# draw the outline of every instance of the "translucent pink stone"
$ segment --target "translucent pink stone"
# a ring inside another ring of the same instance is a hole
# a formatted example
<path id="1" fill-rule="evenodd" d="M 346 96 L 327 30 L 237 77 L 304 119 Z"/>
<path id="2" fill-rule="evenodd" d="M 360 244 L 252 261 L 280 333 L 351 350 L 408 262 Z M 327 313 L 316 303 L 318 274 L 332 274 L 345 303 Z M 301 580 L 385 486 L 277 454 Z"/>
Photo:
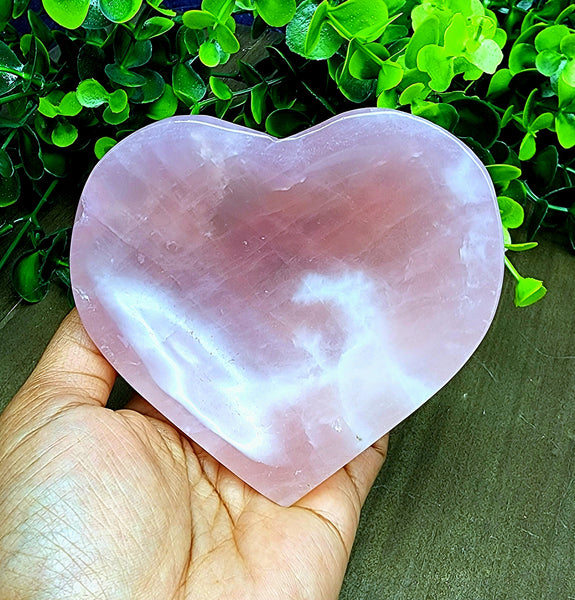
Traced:
<path id="1" fill-rule="evenodd" d="M 133 387 L 195 441 L 255 489 L 282 505 L 293 503 L 399 423 L 435 393 L 462 367 L 485 335 L 498 302 L 503 272 L 503 240 L 495 194 L 486 171 L 469 148 L 439 127 L 403 112 L 372 109 L 348 112 L 284 141 L 206 116 L 176 117 L 143 128 L 114 147 L 96 166 L 83 191 L 72 238 L 71 265 L 74 296 L 86 329 L 108 360 Z"/>

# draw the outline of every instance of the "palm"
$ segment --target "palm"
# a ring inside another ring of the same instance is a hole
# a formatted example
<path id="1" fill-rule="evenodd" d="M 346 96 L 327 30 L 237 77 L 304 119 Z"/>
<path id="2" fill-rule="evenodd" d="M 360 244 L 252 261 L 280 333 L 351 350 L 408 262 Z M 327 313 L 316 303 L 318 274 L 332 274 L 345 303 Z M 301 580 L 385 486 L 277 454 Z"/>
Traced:
<path id="1" fill-rule="evenodd" d="M 16 598 L 22 590 L 29 590 L 30 597 L 42 597 L 43 591 L 56 590 L 58 600 L 86 598 L 150 598 L 165 600 L 312 598 L 316 600 L 336 598 L 348 559 L 363 499 L 380 463 L 385 444 L 371 448 L 291 508 L 282 508 L 255 492 L 177 430 L 139 397 L 126 409 L 114 412 L 89 398 L 71 400 L 68 391 L 50 398 L 50 412 L 28 417 L 34 401 L 25 387 L 14 403 L 20 410 L 8 409 L 0 422 L 0 589 L 12 589 Z M 100 386 L 107 377 L 99 375 L 90 384 Z"/>

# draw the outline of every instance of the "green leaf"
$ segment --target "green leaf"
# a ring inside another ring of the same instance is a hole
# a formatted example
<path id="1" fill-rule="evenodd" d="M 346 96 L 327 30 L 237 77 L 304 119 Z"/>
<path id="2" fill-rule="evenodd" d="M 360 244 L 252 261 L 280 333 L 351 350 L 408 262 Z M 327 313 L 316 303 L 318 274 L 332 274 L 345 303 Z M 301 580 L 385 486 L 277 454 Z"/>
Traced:
<path id="1" fill-rule="evenodd" d="M 206 84 L 198 74 L 191 66 L 191 60 L 186 63 L 179 63 L 174 66 L 172 73 L 172 84 L 175 95 L 188 105 L 194 104 L 200 101 L 204 96 L 207 90 Z"/>
<path id="2" fill-rule="evenodd" d="M 424 100 L 430 92 L 423 83 L 418 82 L 410 85 L 402 92 L 399 98 L 399 104 L 402 105 L 406 104 L 410 104 L 416 100 Z"/>
<path id="3" fill-rule="evenodd" d="M 502 225 L 506 228 L 511 229 L 519 227 L 523 224 L 524 218 L 524 211 L 522 206 L 512 198 L 505 196 L 498 196 L 497 199 L 501 217 Z"/>
<path id="4" fill-rule="evenodd" d="M 560 51 L 565 55 L 571 58 L 575 58 L 575 33 L 572 32 L 564 36 L 561 40 L 560 47 Z"/>
<path id="5" fill-rule="evenodd" d="M 321 33 L 323 26 L 326 22 L 328 5 L 327 0 L 325 0 L 319 4 L 316 9 L 309 24 L 304 44 L 304 52 L 306 56 L 310 55 L 319 42 Z"/>
<path id="6" fill-rule="evenodd" d="M 367 100 L 375 91 L 376 82 L 372 80 L 359 80 L 352 77 L 347 67 L 348 61 L 346 57 L 346 62 L 336 71 L 336 81 L 340 91 L 346 98 L 355 103 L 361 103 Z M 348 50 L 347 56 L 348 58 L 350 53 Z M 353 47 L 350 44 L 349 48 Z"/>
<path id="7" fill-rule="evenodd" d="M 65 119 L 60 119 L 51 134 L 51 139 L 53 144 L 59 147 L 67 147 L 73 144 L 78 137 L 78 131 L 75 126 Z"/>
<path id="8" fill-rule="evenodd" d="M 39 41 L 40 41 L 43 47 L 50 46 L 53 41 L 53 35 L 50 29 L 35 11 L 29 10 L 27 16 L 33 36 Z M 0 1 L 0 6 L 12 4 L 12 2 L 5 2 Z M 1 14 L 1 7 L 0 12 Z"/>
<path id="9" fill-rule="evenodd" d="M 534 113 L 536 105 L 536 96 L 538 92 L 537 88 L 531 91 L 525 103 L 522 117 L 523 127 L 528 128 L 531 122 L 534 118 Z"/>
<path id="10" fill-rule="evenodd" d="M 465 16 L 462 13 L 456 12 L 452 17 L 450 22 L 444 34 L 444 42 L 443 44 L 449 54 L 456 56 L 460 55 L 465 51 L 468 38 L 467 25 Z M 434 42 L 429 42 L 437 44 L 438 41 Z"/>
<path id="11" fill-rule="evenodd" d="M 106 61 L 104 50 L 91 44 L 85 44 L 80 47 L 77 58 L 77 69 L 80 80 L 94 78 L 97 76 L 103 76 L 103 66 Z"/>
<path id="12" fill-rule="evenodd" d="M 168 32 L 175 24 L 173 20 L 169 18 L 158 16 L 153 16 L 145 21 L 139 29 L 135 33 L 136 40 L 146 40 L 160 36 Z"/>
<path id="13" fill-rule="evenodd" d="M 515 305 L 518 307 L 525 307 L 531 305 L 540 300 L 544 297 L 547 291 L 542 281 L 531 278 L 522 278 L 516 283 L 515 296 Z"/>
<path id="14" fill-rule="evenodd" d="M 379 63 L 374 61 L 371 56 L 367 55 L 361 46 L 352 55 L 349 64 L 349 71 L 352 76 L 358 79 L 372 79 L 378 76 L 380 69 Z M 388 89 L 396 86 L 391 84 Z"/>
<path id="15" fill-rule="evenodd" d="M 411 110 L 413 114 L 426 119 L 450 131 L 454 129 L 458 121 L 458 115 L 456 110 L 452 105 L 445 103 L 441 103 L 437 104 L 432 102 L 426 102 L 416 101 L 411 106 Z"/>
<path id="16" fill-rule="evenodd" d="M 527 231 L 527 240 L 529 241 L 533 240 L 535 236 L 538 232 L 542 225 L 544 220 L 548 213 L 549 209 L 549 202 L 543 198 L 538 198 L 534 201 L 532 200 L 534 206 L 529 219 Z"/>
<path id="17" fill-rule="evenodd" d="M 130 93 L 130 102 L 137 104 L 144 104 L 153 102 L 159 99 L 163 93 L 165 86 L 164 78 L 157 72 L 146 68 L 141 70 L 139 74 L 145 78 L 145 84 L 137 88 L 131 88 Z M 116 90 L 118 92 L 124 90 Z"/>
<path id="18" fill-rule="evenodd" d="M 549 112 L 546 112 L 536 117 L 534 121 L 531 123 L 530 128 L 531 131 L 536 132 L 544 129 L 548 129 L 552 127 L 554 123 L 554 118 L 553 114 Z"/>
<path id="19" fill-rule="evenodd" d="M 519 159 L 522 161 L 526 161 L 532 159 L 536 152 L 536 145 L 535 134 L 528 132 L 523 138 L 520 146 L 519 155 Z"/>
<path id="20" fill-rule="evenodd" d="M 160 98 L 151 104 L 149 106 L 147 116 L 153 120 L 159 120 L 173 116 L 176 112 L 178 104 L 178 100 L 174 93 L 171 85 L 166 84 L 163 92 Z"/>
<path id="21" fill-rule="evenodd" d="M 309 52 L 306 49 L 306 44 L 309 28 L 314 18 L 317 6 L 314 0 L 307 0 L 299 5 L 293 18 L 288 24 L 286 30 L 286 42 L 290 50 L 295 53 L 310 59 L 317 60 L 324 60 L 333 56 L 340 47 L 343 42 L 342 37 L 325 21 L 322 23 L 318 39 L 315 44 L 311 44 L 312 48 Z"/>
<path id="22" fill-rule="evenodd" d="M 509 69 L 499 69 L 491 78 L 487 93 L 487 97 L 496 98 L 509 91 L 509 85 L 512 79 L 512 75 Z"/>
<path id="23" fill-rule="evenodd" d="M 150 60 L 152 56 L 152 42 L 149 40 L 141 40 L 130 44 L 126 52 L 122 53 L 122 55 L 117 57 L 117 62 L 127 69 L 130 69 L 146 65 Z"/>
<path id="24" fill-rule="evenodd" d="M 380 37 L 388 24 L 388 12 L 386 4 L 383 0 L 348 0 L 336 6 L 328 5 L 328 19 L 330 23 L 338 33 L 347 39 L 355 38 L 362 41 L 368 42 L 373 41 Z"/>
<path id="25" fill-rule="evenodd" d="M 166 16 L 171 17 L 176 16 L 176 11 L 169 9 L 164 8 L 160 6 L 164 0 L 146 0 L 147 4 L 152 7 L 157 11 Z"/>
<path id="26" fill-rule="evenodd" d="M 99 0 L 100 9 L 106 18 L 115 23 L 123 23 L 128 21 L 134 17 L 140 9 L 143 0 Z"/>
<path id="27" fill-rule="evenodd" d="M 377 108 L 385 108 L 394 109 L 398 107 L 398 94 L 396 90 L 392 89 L 383 91 L 377 96 Z"/>
<path id="28" fill-rule="evenodd" d="M 251 86 L 263 81 L 263 78 L 257 70 L 253 66 L 248 63 L 243 62 L 242 60 L 238 60 L 238 67 L 239 73 L 242 79 L 246 84 Z"/>
<path id="29" fill-rule="evenodd" d="M 500 121 L 498 113 L 486 102 L 476 97 L 467 97 L 449 102 L 458 112 L 459 119 L 454 132 L 458 137 L 471 137 L 486 148 L 490 147 L 500 135 Z"/>
<path id="30" fill-rule="evenodd" d="M 542 186 L 542 188 L 546 188 L 551 185 L 556 175 L 559 161 L 559 154 L 557 148 L 553 145 L 549 145 L 537 154 L 531 165 L 537 184 Z"/>
<path id="31" fill-rule="evenodd" d="M 59 114 L 59 110 L 58 107 L 54 106 L 47 97 L 41 97 L 39 101 L 38 111 L 43 115 L 49 118 L 53 118 Z"/>
<path id="32" fill-rule="evenodd" d="M 117 142 L 116 140 L 110 137 L 100 137 L 95 143 L 94 152 L 99 161 Z"/>
<path id="33" fill-rule="evenodd" d="M 561 79 L 565 81 L 570 87 L 575 87 L 575 59 L 571 59 L 566 62 L 561 72 Z"/>
<path id="34" fill-rule="evenodd" d="M 261 125 L 265 112 L 266 97 L 268 90 L 268 83 L 264 81 L 254 87 L 251 92 L 250 103 L 252 114 L 256 123 Z"/>
<path id="35" fill-rule="evenodd" d="M 183 22 L 185 26 L 191 29 L 202 29 L 214 26 L 217 22 L 216 17 L 210 13 L 202 10 L 189 10 L 183 14 Z"/>
<path id="36" fill-rule="evenodd" d="M 521 169 L 515 166 L 506 164 L 495 164 L 491 165 L 487 165 L 486 167 L 495 185 L 500 185 L 505 184 L 512 180 L 516 179 L 521 176 Z"/>
<path id="37" fill-rule="evenodd" d="M 435 15 L 431 15 L 421 23 L 414 32 L 409 41 L 405 50 L 405 66 L 410 69 L 416 68 L 417 64 L 417 55 L 422 48 L 428 45 L 437 45 L 439 41 L 439 20 Z"/>
<path id="38" fill-rule="evenodd" d="M 0 64 L 2 67 L 2 71 L 0 71 L 0 96 L 6 94 L 15 88 L 21 81 L 21 80 L 17 73 L 23 70 L 23 65 L 15 54 L 4 42 L 0 41 Z"/>
<path id="39" fill-rule="evenodd" d="M 99 6 L 99 0 L 90 0 L 90 4 L 87 15 L 85 19 L 82 24 L 82 27 L 87 30 L 96 30 L 104 28 L 110 25 L 110 22 L 102 13 Z"/>
<path id="40" fill-rule="evenodd" d="M 547 26 L 535 37 L 534 44 L 538 53 L 547 50 L 553 50 L 558 51 L 560 48 L 561 41 L 563 37 L 567 36 L 570 32 L 568 27 L 564 25 L 550 25 L 552 26 Z"/>
<path id="41" fill-rule="evenodd" d="M 220 55 L 219 51 L 214 42 L 210 40 L 207 40 L 203 43 L 202 43 L 199 49 L 199 58 L 203 64 L 209 67 L 214 67 L 218 65 L 220 61 Z"/>
<path id="42" fill-rule="evenodd" d="M 68 229 L 63 229 L 55 232 L 43 240 L 43 244 L 49 243 L 47 250 L 42 250 L 43 254 L 41 273 L 42 280 L 48 281 L 56 269 L 61 267 L 61 261 L 68 253 Z"/>
<path id="43" fill-rule="evenodd" d="M 44 152 L 43 157 L 44 167 L 47 172 L 52 175 L 59 178 L 64 177 L 66 173 L 66 160 L 65 156 L 59 153 L 55 152 Z"/>
<path id="44" fill-rule="evenodd" d="M 223 100 L 227 100 L 231 99 L 233 95 L 231 90 L 229 86 L 223 81 L 217 77 L 211 76 L 209 79 L 209 84 L 212 91 L 215 96 L 219 99 Z"/>
<path id="45" fill-rule="evenodd" d="M 30 0 L 14 0 L 13 5 L 12 16 L 13 20 L 18 18 L 26 12 L 29 4 Z"/>
<path id="46" fill-rule="evenodd" d="M 34 128 L 37 134 L 41 140 L 48 144 L 52 144 L 51 137 L 51 126 L 49 126 L 48 121 L 38 112 L 34 119 Z"/>
<path id="47" fill-rule="evenodd" d="M 271 88 L 270 93 L 270 97 L 274 107 L 278 109 L 283 108 L 292 108 L 296 102 L 297 99 L 295 97 L 294 90 L 290 90 L 280 86 L 276 86 Z"/>
<path id="48" fill-rule="evenodd" d="M 205 39 L 205 35 L 203 31 L 181 27 L 178 32 L 177 39 L 179 42 L 178 47 L 180 56 L 185 56 L 186 52 L 194 57 L 198 54 L 200 45 Z"/>
<path id="49" fill-rule="evenodd" d="M 119 113 L 123 111 L 126 107 L 128 102 L 128 97 L 126 93 L 123 89 L 118 89 L 111 93 L 108 98 L 108 104 L 111 111 L 115 113 Z"/>
<path id="50" fill-rule="evenodd" d="M 235 4 L 234 0 L 202 0 L 202 9 L 212 14 L 217 18 L 218 22 L 225 22 L 229 18 L 232 13 Z"/>
<path id="51" fill-rule="evenodd" d="M 545 50 L 537 55 L 535 62 L 536 67 L 539 72 L 544 75 L 550 77 L 554 76 L 557 73 L 564 62 L 563 56 L 558 52 L 550 50 Z"/>
<path id="52" fill-rule="evenodd" d="M 387 59 L 381 66 L 378 74 L 377 85 L 376 89 L 378 94 L 384 91 L 395 88 L 402 80 L 404 73 L 403 68 L 397 63 Z"/>
<path id="53" fill-rule="evenodd" d="M 523 43 L 518 44 L 516 43 L 512 48 L 508 59 L 510 72 L 514 75 L 523 71 L 534 67 L 537 55 L 537 52 L 532 45 Z"/>
<path id="54" fill-rule="evenodd" d="M 12 17 L 13 5 L 13 0 L 0 0 L 0 31 L 3 31 L 5 26 L 9 22 Z"/>
<path id="55" fill-rule="evenodd" d="M 14 171 L 14 167 L 11 159 L 8 153 L 4 148 L 0 148 L 0 178 L 9 178 L 13 175 Z"/>
<path id="56" fill-rule="evenodd" d="M 9 206 L 15 203 L 20 198 L 21 187 L 20 178 L 18 172 L 14 171 L 11 177 L 0 177 L 0 208 Z"/>
<path id="57" fill-rule="evenodd" d="M 215 113 L 218 118 L 223 118 L 228 109 L 231 105 L 232 99 L 224 100 L 218 99 L 215 104 Z"/>
<path id="58" fill-rule="evenodd" d="M 526 251 L 534 248 L 538 246 L 538 242 L 528 242 L 524 243 L 519 243 L 515 244 L 511 243 L 505 244 L 505 248 L 510 251 L 519 252 Z"/>
<path id="59" fill-rule="evenodd" d="M 417 56 L 417 65 L 418 69 L 429 74 L 430 78 L 429 87 L 433 90 L 439 92 L 447 90 L 454 75 L 453 58 L 447 55 L 445 48 L 435 45 L 427 45 L 420 50 Z"/>
<path id="60" fill-rule="evenodd" d="M 474 65 L 486 73 L 493 74 L 503 59 L 503 54 L 501 49 L 495 41 L 491 39 L 485 39 L 475 51 L 466 53 L 466 56 L 470 61 Z"/>
<path id="61" fill-rule="evenodd" d="M 511 106 L 508 106 L 501 118 L 500 125 L 501 129 L 502 129 L 512 120 L 515 107 L 514 105 L 509 105 Z"/>
<path id="62" fill-rule="evenodd" d="M 37 180 L 41 178 L 44 172 L 44 166 L 42 160 L 42 154 L 39 142 L 34 132 L 26 126 L 18 129 L 18 136 L 19 152 L 25 172 L 29 179 L 33 180 Z"/>
<path id="63" fill-rule="evenodd" d="M 267 118 L 265 125 L 266 130 L 269 134 L 279 138 L 287 137 L 297 131 L 309 126 L 309 121 L 306 115 L 297 111 L 289 109 L 281 109 L 272 112 Z"/>
<path id="64" fill-rule="evenodd" d="M 296 0 L 255 0 L 255 6 L 259 14 L 267 24 L 273 27 L 283 27 L 292 19 L 296 11 Z"/>
<path id="65" fill-rule="evenodd" d="M 107 123 L 113 125 L 118 125 L 126 121 L 129 117 L 130 112 L 130 108 L 129 104 L 120 112 L 113 112 L 108 105 L 102 115 L 103 120 Z"/>
<path id="66" fill-rule="evenodd" d="M 80 113 L 82 109 L 82 105 L 78 101 L 76 92 L 67 92 L 61 100 L 58 109 L 60 114 L 64 116 L 76 116 Z"/>
<path id="67" fill-rule="evenodd" d="M 113 63 L 105 65 L 105 73 L 110 79 L 110 80 L 119 85 L 125 87 L 138 87 L 143 86 L 146 82 L 145 77 L 135 72 L 128 70 L 124 66 Z"/>
<path id="68" fill-rule="evenodd" d="M 555 119 L 555 124 L 558 140 L 562 147 L 566 149 L 569 149 L 575 146 L 575 113 L 560 110 Z"/>
<path id="69" fill-rule="evenodd" d="M 229 54 L 233 54 L 239 51 L 240 47 L 240 43 L 234 33 L 230 28 L 223 24 L 218 24 L 214 30 L 218 42 L 223 51 Z"/>
<path id="70" fill-rule="evenodd" d="M 83 23 L 87 15 L 90 4 L 90 0 L 41 0 L 44 8 L 50 17 L 60 25 L 68 29 L 76 29 Z"/>
<path id="71" fill-rule="evenodd" d="M 35 251 L 21 257 L 14 265 L 12 273 L 12 280 L 14 288 L 19 295 L 26 301 L 32 303 L 38 302 L 44 298 L 48 292 L 49 284 L 42 276 L 43 258 L 41 251 Z"/>
<path id="72" fill-rule="evenodd" d="M 89 108 L 95 108 L 107 102 L 109 95 L 105 88 L 100 83 L 94 79 L 87 79 L 79 83 L 76 93 L 76 97 L 80 105 Z M 47 114 L 46 116 L 51 116 Z"/>

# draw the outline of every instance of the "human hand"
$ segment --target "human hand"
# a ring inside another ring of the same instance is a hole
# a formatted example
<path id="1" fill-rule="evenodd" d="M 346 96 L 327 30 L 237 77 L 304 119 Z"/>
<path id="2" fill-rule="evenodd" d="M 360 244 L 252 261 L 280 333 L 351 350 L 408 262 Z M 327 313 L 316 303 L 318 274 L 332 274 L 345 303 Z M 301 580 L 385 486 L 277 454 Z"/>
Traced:
<path id="1" fill-rule="evenodd" d="M 131 400 L 125 409 L 113 411 L 105 407 L 116 374 L 92 343 L 74 310 L 60 327 L 34 372 L 0 417 L 0 600 L 288 600 L 335 600 L 339 592 L 358 523 L 361 506 L 386 455 L 387 437 L 375 444 L 293 506 L 282 508 L 251 489 L 172 425 L 139 396 Z"/>

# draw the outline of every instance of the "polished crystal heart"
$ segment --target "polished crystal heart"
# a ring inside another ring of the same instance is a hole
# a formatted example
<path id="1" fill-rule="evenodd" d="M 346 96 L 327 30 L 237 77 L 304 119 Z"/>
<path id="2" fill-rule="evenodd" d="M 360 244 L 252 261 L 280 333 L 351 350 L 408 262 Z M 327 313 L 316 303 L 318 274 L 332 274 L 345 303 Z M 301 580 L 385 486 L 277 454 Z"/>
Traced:
<path id="1" fill-rule="evenodd" d="M 84 326 L 107 359 L 132 386 L 184 432 L 246 482 L 276 502 L 287 505 L 300 498 L 422 405 L 462 367 L 486 333 L 498 302 L 503 272 L 503 238 L 495 194 L 486 170 L 467 147 L 440 127 L 399 111 L 370 109 L 348 112 L 284 141 L 206 116 L 183 116 L 164 120 L 136 132 L 115 146 L 96 166 L 82 194 L 72 238 L 71 266 L 74 295 Z"/>

